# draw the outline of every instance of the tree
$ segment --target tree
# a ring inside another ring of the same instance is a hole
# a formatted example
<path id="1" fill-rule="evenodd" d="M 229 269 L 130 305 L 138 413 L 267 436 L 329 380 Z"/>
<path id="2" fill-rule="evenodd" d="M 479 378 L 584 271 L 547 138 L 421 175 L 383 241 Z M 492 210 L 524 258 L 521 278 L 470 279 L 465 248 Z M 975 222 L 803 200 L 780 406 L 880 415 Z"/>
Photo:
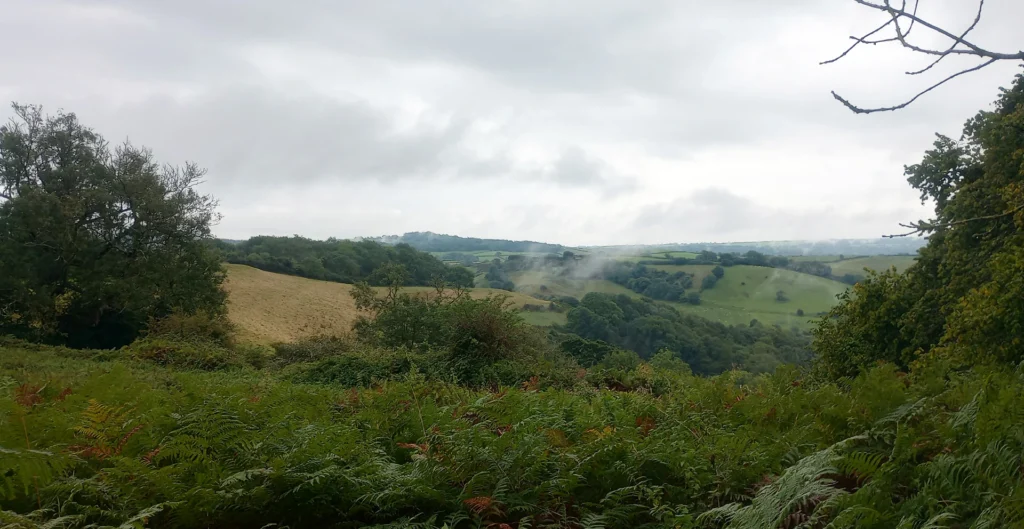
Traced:
<path id="1" fill-rule="evenodd" d="M 712 288 L 716 285 L 718 277 L 713 274 L 710 274 L 703 277 L 701 284 L 701 290 L 707 290 Z"/>
<path id="2" fill-rule="evenodd" d="M 998 61 L 1024 61 L 1024 51 L 1008 52 L 991 51 L 966 38 L 978 26 L 983 14 L 984 0 L 979 0 L 976 17 L 962 33 L 945 29 L 929 21 L 919 14 L 919 0 L 913 0 L 911 5 L 905 0 L 896 8 L 890 0 L 875 3 L 865 0 L 853 0 L 858 4 L 882 14 L 883 24 L 861 36 L 849 36 L 854 43 L 838 56 L 820 63 L 829 64 L 839 61 L 861 45 L 872 45 L 894 43 L 930 59 L 929 63 L 922 68 L 905 72 L 907 75 L 916 76 L 930 71 L 946 58 L 952 56 L 964 56 L 977 58 L 979 62 L 972 66 L 955 72 L 932 84 L 901 104 L 886 107 L 864 108 L 854 105 L 833 90 L 833 97 L 852 111 L 859 114 L 899 110 L 906 107 L 928 92 L 962 75 L 980 70 Z M 922 28 L 918 32 L 931 32 L 929 36 L 947 42 L 946 46 L 930 46 L 910 39 L 912 32 L 915 28 Z M 888 30 L 891 36 L 879 38 L 875 35 Z"/>
<path id="3" fill-rule="evenodd" d="M 776 294 L 776 301 L 779 302 L 787 302 L 790 300 L 789 299 L 785 292 L 781 290 L 779 290 Z"/>
<path id="4" fill-rule="evenodd" d="M 720 279 L 725 275 L 725 271 L 723 267 L 721 266 L 716 266 L 712 269 L 712 273 L 716 278 Z"/>
<path id="5" fill-rule="evenodd" d="M 872 275 L 856 284 L 815 330 L 815 347 L 825 371 L 834 376 L 846 376 L 882 359 L 905 369 L 918 358 L 938 356 L 953 358 L 965 365 L 991 361 L 1018 362 L 1024 359 L 1024 344 L 1019 337 L 1024 325 L 1023 288 L 1020 279 L 1024 274 L 1024 174 L 1021 170 L 1021 154 L 1024 150 L 1024 76 L 1018 74 L 1012 87 L 1004 90 L 992 111 L 982 111 L 966 123 L 961 140 L 938 136 L 933 149 L 926 152 L 921 163 L 906 167 L 908 182 L 921 193 L 922 200 L 935 202 L 935 218 L 914 224 L 914 228 L 930 235 L 914 264 L 900 275 L 894 270 Z"/>
<path id="6" fill-rule="evenodd" d="M 99 134 L 79 123 L 75 114 L 59 112 L 56 116 L 44 116 L 40 107 L 13 104 L 15 118 L 0 129 L 0 271 L 0 332 L 79 347 L 113 347 L 127 344 L 145 328 L 147 321 L 176 311 L 223 314 L 225 295 L 220 287 L 224 278 L 218 255 L 211 242 L 210 226 L 217 218 L 214 199 L 195 190 L 206 172 L 190 162 L 182 167 L 158 166 L 149 150 L 128 144 L 111 149 Z"/>

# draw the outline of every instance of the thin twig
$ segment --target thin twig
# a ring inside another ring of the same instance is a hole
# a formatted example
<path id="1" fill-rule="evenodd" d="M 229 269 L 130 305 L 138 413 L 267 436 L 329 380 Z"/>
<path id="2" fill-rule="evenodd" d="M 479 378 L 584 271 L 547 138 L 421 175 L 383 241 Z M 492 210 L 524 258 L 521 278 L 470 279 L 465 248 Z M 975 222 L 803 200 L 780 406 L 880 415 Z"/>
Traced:
<path id="1" fill-rule="evenodd" d="M 920 223 L 900 224 L 901 227 L 910 228 L 914 231 L 901 234 L 882 235 L 885 238 L 891 238 L 906 237 L 926 231 L 934 231 L 940 229 L 944 229 L 977 221 L 988 220 L 992 220 L 1012 215 L 1020 211 L 1024 210 L 1024 203 L 1012 209 L 1001 213 L 971 218 L 942 224 L 930 224 Z"/>
<path id="2" fill-rule="evenodd" d="M 923 19 L 915 14 L 909 13 L 904 9 L 893 8 L 887 1 L 885 5 L 876 4 L 863 0 L 853 0 L 859 4 L 881 11 L 889 13 L 892 18 L 906 17 L 913 23 L 918 23 L 954 41 L 957 41 L 970 49 L 964 50 L 936 50 L 924 48 L 911 44 L 905 40 L 907 34 L 897 30 L 896 36 L 903 46 L 914 51 L 938 56 L 952 54 L 974 55 L 1002 60 L 1024 60 L 1024 50 L 1013 53 L 994 52 L 983 48 L 959 37 L 954 34 Z"/>
<path id="3" fill-rule="evenodd" d="M 979 0 L 978 10 L 975 18 L 973 22 L 954 42 L 947 51 L 934 60 L 934 61 L 924 68 L 919 70 L 905 72 L 909 75 L 918 75 L 927 71 L 936 65 L 946 57 L 950 55 L 969 33 L 974 30 L 979 23 L 981 19 L 985 0 Z"/>
<path id="4" fill-rule="evenodd" d="M 953 79 L 967 73 L 973 72 L 981 69 L 999 60 L 998 58 L 990 58 L 988 61 L 967 69 L 963 70 L 951 75 L 920 92 L 905 102 L 895 106 L 875 108 L 862 108 L 854 105 L 834 91 L 831 92 L 832 96 L 856 114 L 866 114 L 878 112 L 899 110 L 906 107 L 925 94 Z"/>

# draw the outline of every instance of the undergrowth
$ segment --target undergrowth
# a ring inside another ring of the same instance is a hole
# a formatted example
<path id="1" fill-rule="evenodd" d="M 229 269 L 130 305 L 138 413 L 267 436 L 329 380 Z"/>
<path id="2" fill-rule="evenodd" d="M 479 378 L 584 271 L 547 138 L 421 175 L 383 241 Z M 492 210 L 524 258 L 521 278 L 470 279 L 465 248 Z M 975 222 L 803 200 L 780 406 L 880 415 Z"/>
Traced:
<path id="1" fill-rule="evenodd" d="M 286 369 L 184 369 L 124 358 L 96 361 L 45 348 L 6 345 L 0 352 L 0 522 L 10 527 L 265 527 L 534 527 L 1013 527 L 1024 519 L 1021 469 L 1024 380 L 1012 369 L 979 368 L 961 375 L 927 367 L 909 377 L 883 365 L 841 385 L 809 383 L 795 368 L 757 376 L 732 371 L 713 378 L 694 377 L 667 359 L 645 364 L 621 357 L 592 368 L 570 386 L 551 387 L 538 377 L 510 386 L 471 388 L 426 376 L 429 369 L 396 352 L 393 373 L 371 380 L 332 381 L 347 372 L 339 356 Z"/>

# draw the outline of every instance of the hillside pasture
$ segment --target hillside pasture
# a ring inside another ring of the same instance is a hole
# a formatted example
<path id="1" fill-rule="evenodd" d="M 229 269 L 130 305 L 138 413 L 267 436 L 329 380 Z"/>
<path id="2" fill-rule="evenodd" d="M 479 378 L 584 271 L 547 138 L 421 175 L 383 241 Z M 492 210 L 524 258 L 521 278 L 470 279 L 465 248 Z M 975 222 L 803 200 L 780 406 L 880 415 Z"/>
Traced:
<path id="1" fill-rule="evenodd" d="M 700 306 L 680 305 L 680 309 L 725 323 L 740 324 L 755 319 L 765 323 L 806 328 L 810 326 L 808 321 L 815 318 L 818 312 L 827 312 L 836 302 L 836 296 L 846 290 L 847 286 L 836 281 L 783 269 L 740 265 L 727 268 L 725 275 L 714 287 L 701 293 L 702 301 Z M 782 302 L 777 300 L 778 291 L 783 291 L 788 301 Z M 797 309 L 803 310 L 805 316 L 796 316 Z"/>
<path id="2" fill-rule="evenodd" d="M 517 290 L 521 293 L 529 295 L 564 296 L 570 296 L 579 299 L 589 292 L 596 292 L 612 294 L 623 294 L 636 298 L 641 296 L 624 287 L 608 280 L 590 279 L 575 279 L 564 276 L 554 275 L 542 270 L 513 272 L 509 277 L 516 285 Z"/>
<path id="3" fill-rule="evenodd" d="M 679 272 L 683 272 L 692 275 L 693 279 L 693 284 L 696 286 L 700 284 L 704 277 L 710 274 L 716 265 L 645 265 L 650 268 L 666 272 L 672 274 Z"/>
<path id="4" fill-rule="evenodd" d="M 902 272 L 916 261 L 916 256 L 870 256 L 868 257 L 861 257 L 830 263 L 833 275 L 840 276 L 849 273 L 857 275 L 864 275 L 864 267 L 876 271 L 883 271 L 895 265 L 898 272 Z"/>
<path id="5" fill-rule="evenodd" d="M 837 255 L 797 255 L 795 256 L 786 256 L 791 262 L 814 262 L 831 263 L 839 261 L 843 258 L 843 256 Z"/>
<path id="6" fill-rule="evenodd" d="M 359 314 L 351 297 L 352 285 L 304 278 L 262 271 L 248 266 L 228 264 L 225 286 L 228 293 L 228 318 L 237 326 L 242 340 L 259 343 L 289 342 L 305 337 L 323 334 L 343 334 L 349 332 Z M 506 295 L 517 308 L 526 304 L 547 305 L 545 301 L 520 293 L 484 288 L 470 289 L 470 295 L 476 299 L 496 295 Z M 529 321 L 558 321 L 562 314 L 524 313 Z M 417 293 L 432 293 L 431 287 L 407 287 L 402 291 Z"/>

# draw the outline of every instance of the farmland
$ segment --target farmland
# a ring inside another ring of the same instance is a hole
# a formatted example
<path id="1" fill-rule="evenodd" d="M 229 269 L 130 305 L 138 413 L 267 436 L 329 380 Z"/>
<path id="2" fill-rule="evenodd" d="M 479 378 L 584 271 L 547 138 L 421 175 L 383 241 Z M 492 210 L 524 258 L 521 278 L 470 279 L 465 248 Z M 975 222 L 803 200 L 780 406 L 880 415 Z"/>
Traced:
<path id="1" fill-rule="evenodd" d="M 897 271 L 901 272 L 914 263 L 916 257 L 912 256 L 872 256 L 868 257 L 858 257 L 835 262 L 829 264 L 832 268 L 834 275 L 840 276 L 847 273 L 859 275 L 864 275 L 864 267 L 876 271 L 883 271 L 892 266 L 896 267 Z"/>
<path id="2" fill-rule="evenodd" d="M 248 266 L 227 264 L 228 311 L 230 320 L 236 325 L 243 340 L 265 343 L 293 341 L 303 337 L 325 334 L 343 334 L 348 332 L 359 314 L 350 295 L 352 285 L 311 279 L 262 271 Z M 479 288 L 470 290 L 471 297 L 480 298 L 498 294 L 507 296 L 515 306 L 521 307 L 525 304 L 544 305 L 548 303 L 521 293 Z M 565 318 L 560 314 L 542 312 L 538 313 L 524 313 L 525 319 L 536 324 L 551 324 Z M 430 287 L 407 287 L 406 292 L 431 292 Z"/>

